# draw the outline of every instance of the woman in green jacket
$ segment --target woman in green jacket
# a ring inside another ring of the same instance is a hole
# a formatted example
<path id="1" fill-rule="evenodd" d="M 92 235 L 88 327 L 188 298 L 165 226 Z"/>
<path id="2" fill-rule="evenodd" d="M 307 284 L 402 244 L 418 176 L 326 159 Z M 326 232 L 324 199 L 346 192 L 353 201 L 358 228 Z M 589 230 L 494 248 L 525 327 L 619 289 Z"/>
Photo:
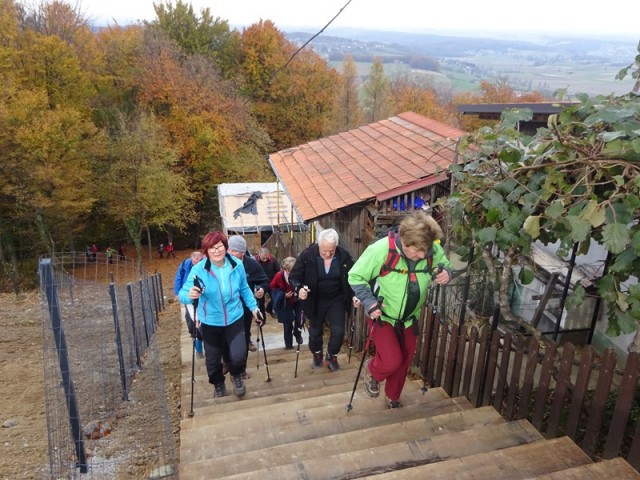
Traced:
<path id="1" fill-rule="evenodd" d="M 442 230 L 431 216 L 421 211 L 415 211 L 405 217 L 400 225 L 398 234 L 392 234 L 371 244 L 363 253 L 349 272 L 349 284 L 367 312 L 371 339 L 376 347 L 375 356 L 367 362 L 364 386 L 366 393 L 373 398 L 379 395 L 379 383 L 385 380 L 385 392 L 389 408 L 397 408 L 401 406 L 399 399 L 404 386 L 408 369 L 415 352 L 418 333 L 418 317 L 427 296 L 428 287 L 432 279 L 439 284 L 447 284 L 452 277 L 450 264 L 440 244 Z"/>

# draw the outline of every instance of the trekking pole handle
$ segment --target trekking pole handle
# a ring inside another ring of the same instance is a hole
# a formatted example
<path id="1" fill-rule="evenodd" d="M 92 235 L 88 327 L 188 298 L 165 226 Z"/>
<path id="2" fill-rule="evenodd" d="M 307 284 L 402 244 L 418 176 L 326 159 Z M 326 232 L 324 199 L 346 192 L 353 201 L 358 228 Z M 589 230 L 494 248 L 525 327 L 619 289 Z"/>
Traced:
<path id="1" fill-rule="evenodd" d="M 204 287 L 201 281 L 197 275 L 195 276 L 194 277 L 194 287 L 198 289 L 201 294 L 204 290 Z M 198 308 L 199 298 L 193 300 L 194 311 Z"/>

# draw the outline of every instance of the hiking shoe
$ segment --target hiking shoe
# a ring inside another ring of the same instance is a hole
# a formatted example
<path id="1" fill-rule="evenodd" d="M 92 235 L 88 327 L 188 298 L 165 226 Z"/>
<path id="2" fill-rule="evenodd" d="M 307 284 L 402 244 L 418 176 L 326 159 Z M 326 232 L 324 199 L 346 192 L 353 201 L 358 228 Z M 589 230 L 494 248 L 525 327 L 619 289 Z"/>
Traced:
<path id="1" fill-rule="evenodd" d="M 303 340 L 302 335 L 300 330 L 296 330 L 295 329 L 294 334 L 297 344 L 303 344 Z"/>
<path id="2" fill-rule="evenodd" d="M 226 395 L 226 387 L 224 382 L 220 382 L 222 383 L 216 384 L 214 386 L 214 398 L 227 396 Z"/>
<path id="3" fill-rule="evenodd" d="M 254 343 L 250 341 L 247 346 L 248 350 L 251 352 L 255 352 L 257 349 Z"/>
<path id="4" fill-rule="evenodd" d="M 340 368 L 337 358 L 337 355 L 331 355 L 327 352 L 324 364 L 332 372 L 334 372 L 341 369 Z"/>
<path id="5" fill-rule="evenodd" d="M 398 400 L 392 400 L 388 398 L 387 399 L 387 404 L 389 409 L 393 409 L 402 407 L 403 406 L 401 402 Z"/>
<path id="6" fill-rule="evenodd" d="M 313 357 L 312 368 L 316 368 L 321 367 L 323 363 L 322 356 L 322 351 L 318 351 L 313 353 Z"/>
<path id="7" fill-rule="evenodd" d="M 363 383 L 365 392 L 368 396 L 373 398 L 378 397 L 379 393 L 379 383 L 371 374 L 369 370 L 369 364 L 371 360 L 369 360 L 366 365 L 365 372 L 364 382 Z"/>
<path id="8" fill-rule="evenodd" d="M 246 390 L 242 376 L 242 373 L 241 375 L 233 376 L 231 377 L 234 388 L 233 391 L 234 395 L 238 397 L 242 397 L 246 392 Z"/>

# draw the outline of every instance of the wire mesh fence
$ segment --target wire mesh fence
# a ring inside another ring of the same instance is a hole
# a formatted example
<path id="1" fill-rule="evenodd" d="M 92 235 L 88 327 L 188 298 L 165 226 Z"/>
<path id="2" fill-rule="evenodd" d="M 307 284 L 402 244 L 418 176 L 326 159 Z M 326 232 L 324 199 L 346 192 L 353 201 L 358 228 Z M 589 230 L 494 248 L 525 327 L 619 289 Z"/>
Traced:
<path id="1" fill-rule="evenodd" d="M 40 288 L 43 308 L 43 347 L 45 394 L 51 479 L 84 478 L 101 479 L 136 478 L 177 478 L 177 460 L 170 422 L 156 337 L 156 324 L 162 305 L 162 283 L 159 275 L 137 278 L 134 261 L 123 257 L 110 258 L 65 252 L 39 261 Z"/>

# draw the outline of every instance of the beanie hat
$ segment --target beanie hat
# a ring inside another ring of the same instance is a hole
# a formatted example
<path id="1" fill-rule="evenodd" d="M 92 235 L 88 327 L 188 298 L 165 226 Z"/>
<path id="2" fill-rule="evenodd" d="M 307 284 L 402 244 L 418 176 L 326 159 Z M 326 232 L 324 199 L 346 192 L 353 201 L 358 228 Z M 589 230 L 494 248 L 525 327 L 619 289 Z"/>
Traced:
<path id="1" fill-rule="evenodd" d="M 229 249 L 245 253 L 247 249 L 247 244 L 245 239 L 239 235 L 235 235 L 228 238 L 228 247 Z"/>

